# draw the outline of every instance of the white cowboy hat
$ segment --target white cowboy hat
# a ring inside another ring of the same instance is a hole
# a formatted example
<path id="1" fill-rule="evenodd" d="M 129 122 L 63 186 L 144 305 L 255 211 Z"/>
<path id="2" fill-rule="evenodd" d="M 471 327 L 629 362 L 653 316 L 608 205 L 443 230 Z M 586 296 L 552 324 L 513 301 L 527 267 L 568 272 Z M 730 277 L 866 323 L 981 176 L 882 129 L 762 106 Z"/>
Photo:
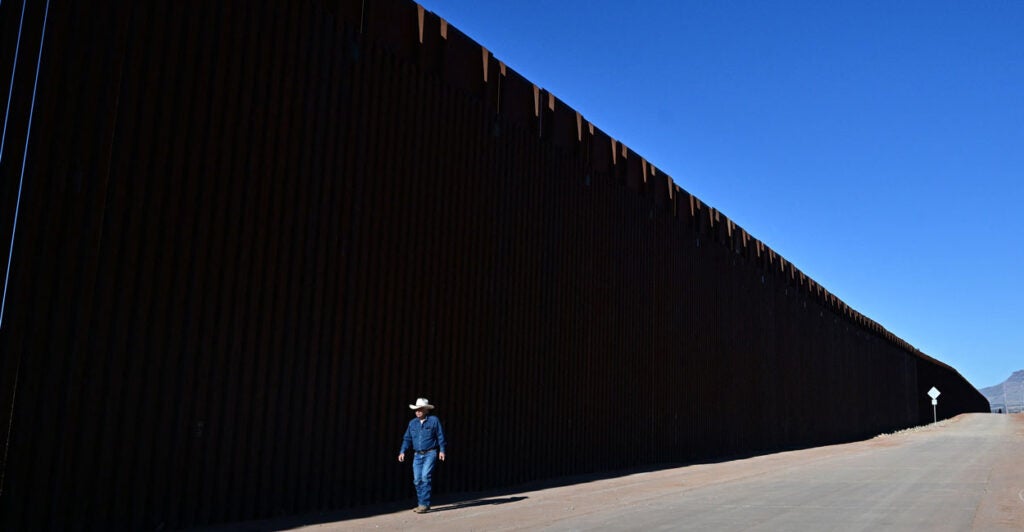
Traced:
<path id="1" fill-rule="evenodd" d="M 409 409 L 417 410 L 422 408 L 427 409 L 432 409 L 435 407 L 429 404 L 429 400 L 425 398 L 417 398 L 415 405 L 409 405 Z"/>

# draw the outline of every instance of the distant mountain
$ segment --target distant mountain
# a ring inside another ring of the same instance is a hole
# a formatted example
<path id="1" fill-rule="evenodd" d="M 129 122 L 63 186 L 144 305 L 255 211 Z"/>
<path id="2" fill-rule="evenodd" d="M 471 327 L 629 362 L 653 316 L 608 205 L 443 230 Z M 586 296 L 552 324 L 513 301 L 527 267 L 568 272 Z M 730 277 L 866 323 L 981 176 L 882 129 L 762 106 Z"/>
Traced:
<path id="1" fill-rule="evenodd" d="M 1024 370 L 1015 371 L 1007 380 L 1000 384 L 979 390 L 986 398 L 989 401 L 992 412 L 1021 412 L 1024 408 Z"/>

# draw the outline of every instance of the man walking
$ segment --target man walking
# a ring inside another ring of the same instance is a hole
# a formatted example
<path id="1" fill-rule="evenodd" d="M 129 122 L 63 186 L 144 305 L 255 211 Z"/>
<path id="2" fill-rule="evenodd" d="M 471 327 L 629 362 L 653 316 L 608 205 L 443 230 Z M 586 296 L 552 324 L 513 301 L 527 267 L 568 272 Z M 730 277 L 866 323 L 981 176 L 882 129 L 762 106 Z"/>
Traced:
<path id="1" fill-rule="evenodd" d="M 410 449 L 414 452 L 412 468 L 414 485 L 417 493 L 418 506 L 413 510 L 418 513 L 424 513 L 430 510 L 432 473 L 437 459 L 445 461 L 445 440 L 441 424 L 437 417 L 428 414 L 435 407 L 425 398 L 417 398 L 415 405 L 409 405 L 410 409 L 415 410 L 415 418 L 410 421 L 404 435 L 402 444 L 398 458 L 398 462 L 405 462 L 405 452 Z"/>

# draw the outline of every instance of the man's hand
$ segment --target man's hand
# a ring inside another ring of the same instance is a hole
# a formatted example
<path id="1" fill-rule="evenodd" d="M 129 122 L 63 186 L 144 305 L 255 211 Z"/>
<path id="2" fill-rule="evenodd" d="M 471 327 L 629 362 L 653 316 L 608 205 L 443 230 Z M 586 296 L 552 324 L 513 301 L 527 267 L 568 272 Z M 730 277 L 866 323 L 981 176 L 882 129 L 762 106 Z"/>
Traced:
<path id="1" fill-rule="evenodd" d="M 445 454 L 444 452 L 440 452 L 438 455 L 438 457 L 441 461 L 445 461 Z"/>
<path id="2" fill-rule="evenodd" d="M 405 454 L 404 453 L 400 453 L 398 456 L 398 461 L 400 462 L 404 462 L 405 456 Z"/>

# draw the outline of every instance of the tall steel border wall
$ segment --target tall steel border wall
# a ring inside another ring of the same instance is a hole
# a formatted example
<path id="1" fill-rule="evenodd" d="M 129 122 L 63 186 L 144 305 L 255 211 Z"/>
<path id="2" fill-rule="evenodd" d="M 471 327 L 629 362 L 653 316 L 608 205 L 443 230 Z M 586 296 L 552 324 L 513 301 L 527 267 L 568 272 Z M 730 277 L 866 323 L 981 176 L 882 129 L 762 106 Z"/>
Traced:
<path id="1" fill-rule="evenodd" d="M 537 87 L 434 14 L 406 1 L 164 3 L 8 2 L 0 4 L 2 80 L 12 80 L 0 171 L 0 235 L 11 258 L 0 338 L 0 409 L 4 430 L 0 527 L 6 530 L 173 528 L 344 508 L 412 497 L 409 471 L 394 460 L 411 399 L 430 397 L 449 435 L 449 458 L 436 477 L 441 496 L 566 475 L 842 442 L 931 421 L 930 386 L 941 389 L 938 417 L 988 410 L 986 400 L 952 368 L 925 355 L 848 306 L 770 249 L 545 90 Z"/>

